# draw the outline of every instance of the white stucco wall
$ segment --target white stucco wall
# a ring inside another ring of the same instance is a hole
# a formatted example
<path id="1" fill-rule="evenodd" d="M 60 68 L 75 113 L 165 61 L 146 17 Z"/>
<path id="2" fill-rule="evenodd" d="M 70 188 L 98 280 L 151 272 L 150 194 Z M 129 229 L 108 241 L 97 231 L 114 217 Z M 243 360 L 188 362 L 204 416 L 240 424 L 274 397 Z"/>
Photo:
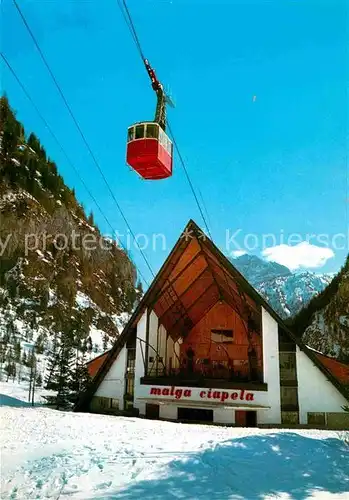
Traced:
<path id="1" fill-rule="evenodd" d="M 127 352 L 126 347 L 123 347 L 120 352 L 117 358 L 113 363 L 111 367 L 103 380 L 96 391 L 95 396 L 111 398 L 119 400 L 119 409 L 124 410 L 125 377 L 126 363 L 126 354 Z"/>
<path id="2" fill-rule="evenodd" d="M 270 408 L 269 410 L 257 410 L 257 424 L 281 424 L 280 391 L 280 375 L 279 362 L 278 339 L 278 324 L 266 310 L 262 306 L 262 330 L 263 354 L 264 382 L 268 384 L 268 400 Z"/>
<path id="3" fill-rule="evenodd" d="M 231 409 L 226 409 L 216 408 L 213 413 L 214 415 L 214 423 L 229 424 L 234 424 L 235 422 L 235 411 Z"/>
<path id="4" fill-rule="evenodd" d="M 307 412 L 344 412 L 342 406 L 348 404 L 348 402 L 319 369 L 297 345 L 296 355 L 297 365 L 298 388 L 299 412 L 300 424 L 307 424 Z"/>

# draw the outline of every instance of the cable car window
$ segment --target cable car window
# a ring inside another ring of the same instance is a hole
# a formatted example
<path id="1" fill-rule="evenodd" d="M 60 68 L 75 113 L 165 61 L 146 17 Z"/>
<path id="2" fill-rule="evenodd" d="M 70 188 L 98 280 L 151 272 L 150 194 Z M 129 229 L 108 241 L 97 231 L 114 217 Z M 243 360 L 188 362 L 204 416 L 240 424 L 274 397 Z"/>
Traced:
<path id="1" fill-rule="evenodd" d="M 158 138 L 158 129 L 157 125 L 153 124 L 147 124 L 146 133 L 146 137 L 149 138 Z"/>
<path id="2" fill-rule="evenodd" d="M 132 141 L 134 138 L 134 127 L 132 127 L 128 129 L 128 142 Z"/>
<path id="3" fill-rule="evenodd" d="M 171 151 L 171 144 L 169 139 L 166 135 L 165 137 L 165 147 L 167 152 L 170 153 Z"/>
<path id="4" fill-rule="evenodd" d="M 144 129 L 145 129 L 144 125 L 137 125 L 136 127 L 135 134 L 135 138 L 138 139 L 144 138 Z"/>

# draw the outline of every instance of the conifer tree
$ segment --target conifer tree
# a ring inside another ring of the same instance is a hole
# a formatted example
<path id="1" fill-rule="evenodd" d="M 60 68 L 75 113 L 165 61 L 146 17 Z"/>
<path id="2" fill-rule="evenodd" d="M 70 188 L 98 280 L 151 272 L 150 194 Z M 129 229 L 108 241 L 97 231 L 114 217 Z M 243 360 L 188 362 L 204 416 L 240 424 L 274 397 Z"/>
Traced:
<path id="1" fill-rule="evenodd" d="M 9 379 L 12 376 L 14 381 L 16 374 L 16 364 L 12 361 L 8 361 L 4 368 L 7 376 L 7 381 L 6 379 L 7 383 Z"/>
<path id="2" fill-rule="evenodd" d="M 28 355 L 27 359 L 28 361 L 28 365 L 30 369 L 29 388 L 29 395 L 28 400 L 31 401 L 33 397 L 35 384 L 36 361 L 36 360 L 34 348 L 32 350 Z"/>
<path id="3" fill-rule="evenodd" d="M 21 345 L 19 341 L 16 341 L 14 345 L 14 359 L 16 362 L 20 362 L 21 358 Z"/>
<path id="4" fill-rule="evenodd" d="M 36 378 L 36 385 L 40 387 L 42 386 L 42 377 L 41 373 L 38 373 L 37 377 Z"/>
<path id="5" fill-rule="evenodd" d="M 71 346 L 71 341 L 68 337 L 68 335 L 62 332 L 58 341 L 57 346 L 56 356 L 54 361 L 55 365 L 52 370 L 49 382 L 48 382 L 46 387 L 51 390 L 56 391 L 56 397 L 50 398 L 50 402 L 54 404 L 57 409 L 64 410 L 70 408 L 71 396 L 72 375 L 75 358 L 73 350 Z"/>
<path id="6" fill-rule="evenodd" d="M 103 337 L 103 351 L 107 351 L 108 347 L 108 338 L 106 334 L 104 334 Z"/>
<path id="7" fill-rule="evenodd" d="M 4 335 L 0 342 L 0 362 L 1 364 L 5 362 L 6 358 L 7 350 L 8 346 L 8 342 Z"/>
<path id="8" fill-rule="evenodd" d="M 38 355 L 39 354 L 43 354 L 44 350 L 44 338 L 42 334 L 38 334 L 40 335 L 38 336 L 35 344 L 35 349 Z"/>
<path id="9" fill-rule="evenodd" d="M 91 211 L 89 216 L 88 219 L 88 223 L 90 226 L 94 226 L 94 219 L 93 212 Z"/>
<path id="10" fill-rule="evenodd" d="M 48 353 L 47 366 L 47 374 L 45 380 L 45 387 L 50 390 L 51 380 L 53 375 L 56 368 L 58 362 L 59 352 L 59 347 L 58 343 L 59 343 L 58 335 L 59 334 L 55 333 L 53 338 L 51 347 L 50 348 Z"/>
<path id="11" fill-rule="evenodd" d="M 1 154 L 4 160 L 5 161 L 0 162 L 0 169 L 5 168 L 11 180 L 15 179 L 18 169 L 13 168 L 13 164 L 11 159 L 17 151 L 17 146 L 22 133 L 23 128 L 17 120 L 9 105 L 8 99 L 5 95 L 0 98 L 0 128 L 1 150 Z M 11 169 L 12 171 L 12 179 L 11 176 Z"/>
<path id="12" fill-rule="evenodd" d="M 86 341 L 83 341 L 80 348 L 76 349 L 76 356 L 75 369 L 73 373 L 71 387 L 73 394 L 74 401 L 78 400 L 80 394 L 86 391 L 89 386 L 90 382 L 90 376 L 87 367 L 87 361 L 86 357 L 87 349 L 87 345 Z"/>
<path id="13" fill-rule="evenodd" d="M 8 322 L 7 327 L 7 335 L 8 341 L 12 341 L 13 337 L 15 334 L 15 326 L 13 321 L 12 319 Z"/>
<path id="14" fill-rule="evenodd" d="M 25 366 L 27 366 L 28 360 L 27 362 L 27 358 L 26 351 L 23 351 L 22 360 L 22 364 Z"/>

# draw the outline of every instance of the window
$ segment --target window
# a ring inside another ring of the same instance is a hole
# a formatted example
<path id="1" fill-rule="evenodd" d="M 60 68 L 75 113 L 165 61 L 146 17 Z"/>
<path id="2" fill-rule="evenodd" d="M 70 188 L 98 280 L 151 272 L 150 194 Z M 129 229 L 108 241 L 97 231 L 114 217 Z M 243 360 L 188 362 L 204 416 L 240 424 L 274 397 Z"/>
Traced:
<path id="1" fill-rule="evenodd" d="M 135 128 L 135 138 L 138 139 L 144 138 L 144 132 L 145 126 L 143 125 L 137 125 Z"/>
<path id="2" fill-rule="evenodd" d="M 280 368 L 280 377 L 281 381 L 293 381 L 297 380 L 296 371 L 296 354 L 287 352 L 279 352 Z"/>
<path id="3" fill-rule="evenodd" d="M 330 428 L 348 430 L 349 428 L 349 413 L 344 411 L 342 412 L 331 412 L 327 413 L 327 427 Z"/>
<path id="4" fill-rule="evenodd" d="M 134 127 L 132 127 L 128 129 L 128 142 L 132 141 L 134 138 Z"/>
<path id="5" fill-rule="evenodd" d="M 165 135 L 162 129 L 160 127 L 159 132 L 159 142 L 163 147 L 164 145 L 164 135 Z"/>
<path id="6" fill-rule="evenodd" d="M 166 151 L 169 152 L 169 140 L 167 136 L 165 136 L 164 139 L 164 146 Z"/>
<path id="7" fill-rule="evenodd" d="M 133 360 L 128 360 L 127 367 L 127 372 L 129 372 L 134 373 L 135 369 L 135 359 L 131 359 Z"/>
<path id="8" fill-rule="evenodd" d="M 118 410 L 119 408 L 119 400 L 117 399 L 112 398 L 111 400 L 110 398 L 110 408 L 114 410 Z"/>
<path id="9" fill-rule="evenodd" d="M 158 134 L 159 130 L 158 125 L 154 124 L 147 124 L 146 129 L 146 137 L 149 138 L 158 138 Z"/>
<path id="10" fill-rule="evenodd" d="M 161 129 L 159 131 L 159 141 L 160 143 L 169 154 L 173 153 L 172 152 L 172 144 L 165 132 Z"/>
<path id="11" fill-rule="evenodd" d="M 232 343 L 233 341 L 233 330 L 225 329 L 212 329 L 211 332 L 211 339 L 213 342 L 222 343 Z"/>
<path id="12" fill-rule="evenodd" d="M 292 412 L 282 411 L 281 414 L 281 420 L 282 424 L 291 425 L 298 425 L 299 421 L 299 419 L 298 412 Z"/>
<path id="13" fill-rule="evenodd" d="M 324 412 L 308 412 L 307 416 L 308 424 L 311 425 L 318 425 L 325 426 L 326 424 L 326 417 Z"/>
<path id="14" fill-rule="evenodd" d="M 94 410 L 98 412 L 99 411 L 107 410 L 111 407 L 110 404 L 110 398 L 95 396 L 92 399 L 91 404 L 91 408 L 94 412 Z"/>
<path id="15" fill-rule="evenodd" d="M 282 352 L 296 352 L 296 346 L 295 342 L 290 339 L 288 334 L 279 326 L 278 330 L 279 344 L 279 351 Z"/>
<path id="16" fill-rule="evenodd" d="M 178 408 L 178 417 L 177 417 L 179 421 L 191 421 L 202 422 L 204 421 L 213 422 L 213 410 L 208 409 L 192 408 Z"/>
<path id="17" fill-rule="evenodd" d="M 133 410 L 133 401 L 125 401 L 125 406 L 124 406 L 126 411 L 130 411 Z"/>
<path id="18" fill-rule="evenodd" d="M 126 394 L 127 396 L 131 396 L 133 399 L 134 393 L 134 378 L 129 377 L 127 378 L 126 379 Z"/>
<path id="19" fill-rule="evenodd" d="M 127 370 L 125 370 L 129 373 L 134 373 L 135 369 L 135 365 L 136 349 L 131 347 L 127 349 Z"/>
<path id="20" fill-rule="evenodd" d="M 298 391 L 297 387 L 291 387 L 283 386 L 280 388 L 281 394 L 281 406 L 284 407 L 298 407 Z"/>
<path id="21" fill-rule="evenodd" d="M 166 135 L 166 141 L 165 148 L 167 152 L 171 155 L 172 151 L 172 144 L 169 138 Z"/>
<path id="22" fill-rule="evenodd" d="M 159 406 L 158 404 L 146 403 L 146 410 L 145 414 L 146 418 L 154 419 L 158 419 L 159 417 Z"/>

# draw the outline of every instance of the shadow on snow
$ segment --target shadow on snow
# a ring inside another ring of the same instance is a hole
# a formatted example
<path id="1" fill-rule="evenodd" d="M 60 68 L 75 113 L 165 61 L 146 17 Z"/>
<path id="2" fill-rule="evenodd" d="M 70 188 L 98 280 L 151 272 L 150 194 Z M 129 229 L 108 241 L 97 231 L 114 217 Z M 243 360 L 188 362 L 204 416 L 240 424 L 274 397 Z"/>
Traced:
<path id="1" fill-rule="evenodd" d="M 100 496 L 96 492 L 93 498 L 101 500 L 127 500 L 139 498 L 143 500 L 163 500 L 175 498 L 192 499 L 197 498 L 214 500 L 235 499 L 260 499 L 267 495 L 288 494 L 290 499 L 301 500 L 315 490 L 336 493 L 349 492 L 349 450 L 344 443 L 336 439 L 311 439 L 289 431 L 264 435 L 249 436 L 220 443 L 215 448 L 202 451 L 187 458 L 176 459 L 160 470 L 160 477 L 136 482 L 124 489 Z"/>
<path id="2" fill-rule="evenodd" d="M 0 394 L 0 406 L 19 407 L 32 407 L 32 403 L 28 402 L 26 402 L 17 398 L 2 394 Z M 35 403 L 35 407 L 40 406 L 41 406 L 41 404 Z"/>

